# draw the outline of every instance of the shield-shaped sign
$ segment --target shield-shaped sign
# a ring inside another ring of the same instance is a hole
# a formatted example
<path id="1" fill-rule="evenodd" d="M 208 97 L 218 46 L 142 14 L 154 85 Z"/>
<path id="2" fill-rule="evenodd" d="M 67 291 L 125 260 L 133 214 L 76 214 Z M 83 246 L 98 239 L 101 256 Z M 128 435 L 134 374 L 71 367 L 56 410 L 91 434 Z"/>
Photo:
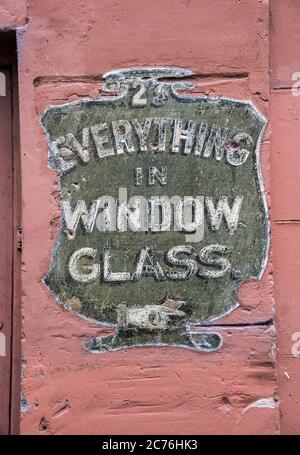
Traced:
<path id="1" fill-rule="evenodd" d="M 217 333 L 191 330 L 194 325 L 203 326 L 238 307 L 236 291 L 244 280 L 261 278 L 267 259 L 268 247 L 268 221 L 259 166 L 259 147 L 266 120 L 249 101 L 238 101 L 230 99 L 189 96 L 188 92 L 194 85 L 183 80 L 194 76 L 190 71 L 178 68 L 132 68 L 105 73 L 103 90 L 107 95 L 49 107 L 42 116 L 41 121 L 47 136 L 49 148 L 49 166 L 60 172 L 61 224 L 45 283 L 61 305 L 86 318 L 116 327 L 112 336 L 94 338 L 85 344 L 88 349 L 97 352 L 144 345 L 172 345 L 208 351 L 220 348 L 222 341 Z"/>

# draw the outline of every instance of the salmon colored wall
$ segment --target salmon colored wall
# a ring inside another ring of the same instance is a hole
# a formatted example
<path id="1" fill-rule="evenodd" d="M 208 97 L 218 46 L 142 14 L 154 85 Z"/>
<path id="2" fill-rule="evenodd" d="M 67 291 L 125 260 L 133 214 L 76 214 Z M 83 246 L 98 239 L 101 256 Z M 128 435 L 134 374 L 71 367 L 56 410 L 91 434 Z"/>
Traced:
<path id="1" fill-rule="evenodd" d="M 300 434 L 300 343 L 296 344 L 296 340 L 300 341 L 300 261 L 299 257 L 300 239 L 300 156 L 299 152 L 300 134 L 299 122 L 300 118 L 300 90 L 295 91 L 299 94 L 293 97 L 292 89 L 296 80 L 292 80 L 293 74 L 300 71 L 300 22 L 300 3 L 295 0 L 283 1 L 276 0 L 272 2 L 271 17 L 272 21 L 271 48 L 271 97 L 272 153 L 272 174 L 273 240 L 276 307 L 276 318 L 278 353 L 277 357 L 278 381 L 281 404 L 281 431 L 285 434 Z"/>
<path id="2" fill-rule="evenodd" d="M 27 14 L 26 16 L 27 8 L 27 2 L 23 0 L 1 0 L 0 13 L 0 26 L 1 30 L 7 30 L 14 29 L 17 27 L 21 27 L 27 23 Z"/>
<path id="3" fill-rule="evenodd" d="M 276 221 L 299 219 L 298 202 L 286 202 L 292 197 L 286 183 L 289 178 L 297 195 L 296 149 L 293 143 L 297 128 L 292 125 L 279 134 L 287 115 L 297 115 L 297 98 L 289 99 L 281 88 L 290 81 L 289 55 L 296 57 L 287 42 L 282 21 L 285 16 L 297 28 L 295 14 L 300 14 L 295 0 L 271 1 L 263 0 L 95 0 L 5 1 L 0 8 L 0 28 L 17 28 L 18 37 L 24 246 L 22 268 L 22 353 L 23 391 L 21 433 L 26 434 L 120 433 L 193 434 L 278 434 L 280 430 L 279 398 L 282 390 L 282 428 L 284 432 L 300 432 L 299 416 L 291 411 L 291 400 L 296 400 L 297 359 L 290 359 L 290 331 L 300 331 L 300 321 L 296 298 L 300 288 L 294 274 L 297 263 L 295 252 L 299 235 L 296 222 L 283 224 Z M 37 116 L 50 104 L 59 104 L 84 96 L 97 96 L 102 73 L 127 66 L 183 66 L 196 72 L 199 93 L 251 100 L 264 115 L 274 121 L 272 139 L 270 126 L 266 129 L 261 152 L 261 163 L 268 203 L 273 205 L 274 240 L 267 269 L 261 281 L 244 283 L 239 293 L 240 308 L 219 321 L 216 329 L 224 335 L 224 346 L 220 351 L 206 354 L 171 348 L 132 349 L 98 356 L 84 350 L 83 341 L 107 330 L 70 314 L 59 307 L 42 282 L 46 272 L 60 221 L 58 178 L 47 166 L 47 145 Z M 277 283 L 277 336 L 273 325 L 274 301 L 272 255 L 275 259 Z M 276 364 L 276 337 L 279 342 L 279 394 L 277 387 Z M 289 383 L 283 373 L 288 367 L 293 374 Z M 285 152 L 295 155 L 295 161 L 282 157 Z M 282 10 L 279 3 L 285 3 L 288 7 Z M 269 80 L 271 54 L 272 72 Z M 270 175 L 273 179 L 270 195 Z"/>

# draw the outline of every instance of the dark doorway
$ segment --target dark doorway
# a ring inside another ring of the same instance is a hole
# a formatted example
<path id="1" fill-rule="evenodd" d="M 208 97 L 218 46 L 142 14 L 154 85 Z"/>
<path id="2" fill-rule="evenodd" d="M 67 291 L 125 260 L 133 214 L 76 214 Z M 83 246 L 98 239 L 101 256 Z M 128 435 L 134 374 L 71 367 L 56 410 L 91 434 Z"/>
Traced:
<path id="1" fill-rule="evenodd" d="M 0 355 L 0 435 L 19 433 L 20 383 L 20 257 L 21 244 L 20 239 L 21 231 L 20 208 L 20 168 L 19 145 L 18 96 L 16 37 L 15 32 L 2 32 L 0 36 L 0 221 Z"/>

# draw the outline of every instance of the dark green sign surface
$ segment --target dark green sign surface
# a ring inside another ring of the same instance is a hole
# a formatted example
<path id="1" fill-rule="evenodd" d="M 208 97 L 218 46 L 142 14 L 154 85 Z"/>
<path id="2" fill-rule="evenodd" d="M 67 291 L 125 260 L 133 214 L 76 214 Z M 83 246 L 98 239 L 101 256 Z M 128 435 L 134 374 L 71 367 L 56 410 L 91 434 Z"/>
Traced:
<path id="1" fill-rule="evenodd" d="M 189 71 L 176 68 L 142 68 L 110 72 L 105 75 L 105 89 L 109 95 L 94 99 L 87 99 L 48 108 L 41 120 L 49 142 L 49 165 L 60 172 L 62 221 L 45 283 L 60 303 L 70 310 L 97 321 L 116 326 L 116 336 L 94 339 L 86 344 L 89 349 L 100 352 L 130 346 L 149 344 L 167 344 L 213 351 L 221 346 L 219 334 L 191 334 L 191 326 L 204 325 L 237 307 L 236 292 L 243 281 L 261 276 L 267 259 L 268 241 L 268 222 L 259 169 L 259 147 L 265 121 L 251 103 L 220 98 L 214 99 L 182 95 L 193 86 L 179 79 L 193 75 Z"/>

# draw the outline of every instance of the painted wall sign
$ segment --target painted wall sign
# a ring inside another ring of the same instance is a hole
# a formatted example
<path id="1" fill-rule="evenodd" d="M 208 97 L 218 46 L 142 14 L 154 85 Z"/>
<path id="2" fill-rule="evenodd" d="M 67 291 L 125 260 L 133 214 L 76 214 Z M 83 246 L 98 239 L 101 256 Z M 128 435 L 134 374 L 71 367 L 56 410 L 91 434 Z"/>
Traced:
<path id="1" fill-rule="evenodd" d="M 116 335 L 91 340 L 85 344 L 88 349 L 99 352 L 146 344 L 174 345 L 209 351 L 220 348 L 222 341 L 218 333 L 192 333 L 191 326 L 206 325 L 237 307 L 236 292 L 242 282 L 251 278 L 260 278 L 266 264 L 268 248 L 268 220 L 259 168 L 259 146 L 266 121 L 250 102 L 190 96 L 186 94 L 194 85 L 179 79 L 193 76 L 190 71 L 177 68 L 133 68 L 105 73 L 104 89 L 109 95 L 94 99 L 87 99 L 48 108 L 41 118 L 49 142 L 49 166 L 60 173 L 62 223 L 45 283 L 61 304 L 85 317 L 116 327 Z"/>

